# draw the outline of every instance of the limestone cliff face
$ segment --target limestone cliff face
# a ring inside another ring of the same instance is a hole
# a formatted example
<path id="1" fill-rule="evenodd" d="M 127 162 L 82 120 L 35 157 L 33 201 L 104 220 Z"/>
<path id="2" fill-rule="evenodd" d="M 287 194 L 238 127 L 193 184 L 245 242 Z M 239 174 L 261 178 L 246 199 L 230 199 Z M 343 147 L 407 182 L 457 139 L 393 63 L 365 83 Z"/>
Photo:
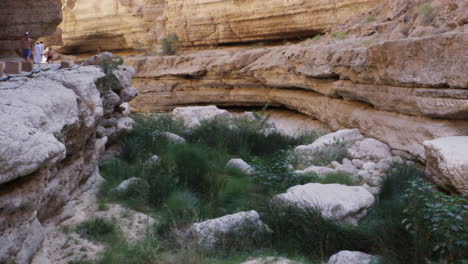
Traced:
<path id="1" fill-rule="evenodd" d="M 60 26 L 63 44 L 57 43 L 55 44 L 64 46 L 59 49 L 60 52 L 70 53 L 88 51 L 94 51 L 99 48 L 106 50 L 137 48 L 155 44 L 159 38 L 163 35 L 164 29 L 164 22 L 163 13 L 165 0 L 102 0 L 98 1 L 92 0 L 63 0 L 63 7 L 64 17 L 63 22 Z"/>
<path id="2" fill-rule="evenodd" d="M 462 0 L 415 1 L 391 0 L 380 4 L 366 14 L 352 18 L 349 22 L 331 29 L 341 34 L 327 34 L 318 39 L 310 39 L 297 45 L 232 51 L 226 50 L 211 50 L 187 53 L 177 56 L 133 58 L 129 61 L 137 71 L 136 86 L 142 94 L 131 104 L 136 110 L 146 112 L 165 110 L 181 105 L 200 104 L 210 104 L 243 106 L 268 104 L 282 106 L 300 111 L 329 125 L 332 129 L 359 128 L 365 136 L 375 138 L 386 143 L 396 151 L 408 153 L 424 162 L 425 158 L 423 142 L 435 138 L 468 134 L 468 71 L 467 48 L 468 36 L 466 32 L 468 3 Z M 221 1 L 203 1 L 207 7 Z M 189 1 L 196 4 L 202 1 Z"/>
<path id="3" fill-rule="evenodd" d="M 257 0 L 253 1 L 241 0 L 168 0 L 165 9 L 165 16 L 167 17 L 166 32 L 171 33 L 176 33 L 179 37 L 183 46 L 193 46 L 251 42 L 256 41 L 281 40 L 291 38 L 314 36 L 318 33 L 325 32 L 355 16 L 370 10 L 382 0 L 317 0 L 313 1 L 307 0 Z"/>
<path id="4" fill-rule="evenodd" d="M 180 45 L 188 46 L 213 45 L 257 41 L 280 40 L 314 35 L 327 30 L 344 22 L 348 19 L 369 10 L 383 0 L 322 0 L 318 1 L 298 0 L 278 0 L 274 1 L 264 0 L 247 1 L 231 0 L 106 0 L 99 1 L 88 0 L 64 0 L 64 21 L 60 26 L 63 42 L 55 45 L 63 45 L 58 51 L 69 53 L 87 51 L 94 51 L 99 47 L 106 50 L 132 48 L 153 47 L 158 44 L 159 39 L 170 33 L 176 33 L 180 39 Z"/>
<path id="5" fill-rule="evenodd" d="M 124 86 L 121 91 L 110 91 L 100 84 L 104 73 L 94 65 L 72 70 L 49 71 L 36 74 L 31 78 L 19 78 L 0 83 L 0 121 L 3 125 L 0 129 L 0 263 L 11 263 L 20 264 L 27 263 L 40 247 L 44 238 L 42 223 L 54 218 L 59 219 L 67 215 L 61 210 L 68 202 L 92 184 L 98 173 L 96 169 L 99 157 L 105 148 L 108 139 L 131 128 L 133 120 L 115 110 L 124 101 L 130 101 L 133 88 L 128 85 L 133 72 L 129 69 L 121 68 L 117 74 Z"/>
<path id="6" fill-rule="evenodd" d="M 23 35 L 27 31 L 31 32 L 31 36 L 35 39 L 42 36 L 46 36 L 52 34 L 61 21 L 62 19 L 61 5 L 60 0 L 2 0 L 0 3 L 0 50 L 14 50 L 20 48 L 18 41 Z"/>
<path id="7" fill-rule="evenodd" d="M 468 40 L 468 33 L 454 32 L 427 37 L 402 39 L 378 43 L 364 48 L 360 41 L 339 41 L 333 44 L 315 45 L 308 47 L 293 45 L 282 47 L 235 51 L 205 51 L 176 56 L 136 58 L 130 61 L 137 71 L 136 87 L 142 93 L 131 105 L 138 111 L 154 111 L 167 110 L 180 105 L 200 104 L 239 105 L 278 105 L 297 110 L 328 124 L 332 129 L 359 128 L 366 136 L 375 138 L 388 144 L 395 150 L 407 152 L 421 160 L 425 159 L 423 141 L 445 136 L 468 134 L 468 93 L 467 62 L 461 54 L 466 54 L 464 47 Z"/>

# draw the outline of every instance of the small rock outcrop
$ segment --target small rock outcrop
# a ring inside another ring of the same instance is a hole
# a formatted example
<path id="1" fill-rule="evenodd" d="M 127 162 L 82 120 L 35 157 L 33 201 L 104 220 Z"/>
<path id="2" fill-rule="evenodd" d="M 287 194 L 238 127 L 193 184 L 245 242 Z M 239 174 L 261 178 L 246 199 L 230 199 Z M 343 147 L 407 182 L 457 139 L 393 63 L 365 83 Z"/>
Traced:
<path id="1" fill-rule="evenodd" d="M 359 220 L 367 214 L 367 210 L 372 206 L 375 200 L 374 196 L 368 191 L 362 187 L 356 186 L 349 186 L 337 184 L 326 184 L 311 183 L 303 185 L 299 185 L 289 188 L 286 193 L 276 195 L 272 200 L 273 205 L 277 203 L 296 206 L 300 208 L 318 209 L 324 217 L 352 224 L 357 224 Z"/>
<path id="2" fill-rule="evenodd" d="M 235 158 L 237 159 L 230 159 L 226 165 L 227 168 L 231 168 L 236 169 L 240 171 L 245 174 L 249 175 L 253 175 L 254 173 L 254 171 L 252 167 L 247 163 L 243 160 L 239 158 Z"/>
<path id="3" fill-rule="evenodd" d="M 130 178 L 121 182 L 118 186 L 113 189 L 118 192 L 122 192 L 127 191 L 129 187 L 133 184 L 135 184 L 142 180 L 141 179 L 136 177 L 131 177 L 133 178 Z"/>
<path id="4" fill-rule="evenodd" d="M 331 256 L 327 264 L 371 264 L 371 260 L 372 261 L 376 258 L 375 256 L 364 253 L 357 251 L 348 251 L 344 250 L 346 251 L 341 251 Z"/>
<path id="5" fill-rule="evenodd" d="M 336 131 L 337 132 L 327 134 L 314 141 L 312 144 L 307 145 L 303 145 L 296 147 L 294 151 L 298 156 L 300 160 L 306 160 L 311 159 L 311 155 L 312 156 L 319 151 L 328 147 L 331 147 L 336 144 L 342 144 L 348 146 L 357 141 L 364 139 L 359 129 L 344 129 Z"/>
<path id="6" fill-rule="evenodd" d="M 226 215 L 222 217 L 193 224 L 188 231 L 190 235 L 194 237 L 199 245 L 207 249 L 213 249 L 220 245 L 226 236 L 232 236 L 238 239 L 242 239 L 248 242 L 247 240 L 261 238 L 261 236 L 269 234 L 271 231 L 260 219 L 259 214 L 253 210 L 246 212 L 241 212 L 229 215 Z"/>
<path id="7" fill-rule="evenodd" d="M 344 129 L 322 136 L 311 144 L 299 146 L 294 149 L 299 161 L 305 164 L 314 164 L 316 156 L 327 155 L 334 152 L 348 157 L 338 161 L 333 161 L 325 166 L 321 166 L 311 165 L 301 170 L 294 171 L 299 174 L 312 173 L 318 176 L 325 176 L 332 173 L 343 173 L 348 174 L 357 184 L 361 185 L 376 195 L 378 194 L 386 173 L 391 166 L 397 164 L 401 164 L 404 162 L 401 157 L 393 155 L 388 145 L 375 139 L 363 137 L 359 130 L 355 129 Z"/>
<path id="8" fill-rule="evenodd" d="M 177 107 L 172 111 L 172 115 L 174 119 L 183 121 L 189 128 L 192 128 L 199 125 L 202 121 L 216 118 L 223 119 L 230 119 L 231 115 L 227 110 L 220 109 L 215 106 L 211 105 L 212 106 L 204 106 L 182 107 Z"/>
<path id="9" fill-rule="evenodd" d="M 426 153 L 426 167 L 425 172 L 436 184 L 447 191 L 454 193 L 468 194 L 468 136 L 460 136 L 458 137 L 446 137 L 424 142 Z"/>
<path id="10" fill-rule="evenodd" d="M 0 263 L 28 263 L 41 245 L 44 238 L 44 233 L 42 223 L 55 216 L 60 216 L 60 211 L 68 202 L 88 188 L 94 183 L 98 161 L 106 146 L 129 129 L 132 120 L 114 109 L 124 102 L 117 91 L 113 91 L 102 85 L 104 74 L 97 66 L 88 66 L 69 70 L 51 70 L 33 74 L 29 77 L 12 78 L 7 81 L 0 82 L 0 122 L 4 125 L 0 126 L 0 145 L 2 149 L 0 156 L 0 210 L 3 214 L 0 218 Z M 131 79 L 122 83 L 122 90 L 130 89 Z M 130 68 L 122 67 L 118 70 L 132 72 Z M 109 98 L 108 93 L 116 94 Z"/>

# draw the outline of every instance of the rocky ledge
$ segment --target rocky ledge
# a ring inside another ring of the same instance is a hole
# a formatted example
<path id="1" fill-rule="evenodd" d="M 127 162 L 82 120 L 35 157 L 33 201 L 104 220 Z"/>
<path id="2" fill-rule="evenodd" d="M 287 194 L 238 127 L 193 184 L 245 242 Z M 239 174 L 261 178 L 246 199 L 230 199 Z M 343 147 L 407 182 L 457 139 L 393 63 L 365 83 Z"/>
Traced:
<path id="1" fill-rule="evenodd" d="M 262 105 L 268 104 L 293 109 L 318 119 L 336 130 L 344 128 L 358 128 L 364 135 L 386 143 L 393 149 L 410 154 L 421 161 L 425 161 L 424 141 L 447 136 L 468 135 L 468 79 L 466 75 L 468 64 L 461 54 L 465 54 L 464 43 L 468 42 L 468 32 L 452 32 L 436 35 L 378 42 L 367 47 L 356 39 L 309 46 L 291 45 L 282 47 L 251 49 L 233 51 L 217 50 L 195 52 L 177 56 L 131 58 L 129 62 L 136 70 L 135 86 L 141 94 L 131 105 L 136 111 L 147 112 L 168 110 L 180 105 L 209 104 L 239 106 Z"/>
<path id="2" fill-rule="evenodd" d="M 137 93 L 130 85 L 133 72 L 131 68 L 119 67 L 114 73 L 121 86 L 116 90 L 109 89 L 105 82 L 104 73 L 97 66 L 84 66 L 71 70 L 46 71 L 34 74 L 29 78 L 24 77 L 14 78 L 0 83 L 0 121 L 3 125 L 0 129 L 0 263 L 28 263 L 40 247 L 44 239 L 43 222 L 55 220 L 61 220 L 69 215 L 61 209 L 70 201 L 87 189 L 95 180 L 98 175 L 96 168 L 100 156 L 118 135 L 129 130 L 133 122 L 127 115 L 124 102 L 131 100 Z M 100 62 L 97 56 L 95 62 Z"/>

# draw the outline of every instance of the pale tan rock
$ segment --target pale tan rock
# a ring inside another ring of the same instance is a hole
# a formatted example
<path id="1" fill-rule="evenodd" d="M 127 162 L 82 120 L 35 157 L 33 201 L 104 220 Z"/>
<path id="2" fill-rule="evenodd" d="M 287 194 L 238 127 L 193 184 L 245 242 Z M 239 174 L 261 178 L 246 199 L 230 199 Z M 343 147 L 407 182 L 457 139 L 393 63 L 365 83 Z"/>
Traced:
<path id="1" fill-rule="evenodd" d="M 454 193 L 468 194 L 468 136 L 459 136 L 457 137 L 448 137 L 440 138 L 424 142 L 426 154 L 426 173 L 434 182 L 447 191 Z"/>
<path id="2" fill-rule="evenodd" d="M 324 32 L 341 23 L 355 16 L 370 10 L 378 4 L 378 0 L 313 1 L 299 0 L 288 1 L 284 0 L 276 1 L 263 0 L 249 1 L 224 0 L 220 1 L 192 0 L 171 0 L 166 3 L 165 14 L 167 18 L 166 32 L 172 32 L 178 35 L 183 46 L 211 45 L 216 44 L 285 39 L 293 37 L 312 36 L 320 32 Z"/>
<path id="3" fill-rule="evenodd" d="M 468 131 L 467 87 L 468 79 L 466 75 L 468 64 L 460 54 L 465 54 L 464 44 L 468 33 L 448 33 L 429 37 L 387 41 L 365 48 L 356 44 L 357 40 L 352 40 L 330 44 L 320 44 L 308 47 L 292 46 L 233 51 L 200 51 L 178 56 L 131 58 L 126 61 L 134 67 L 137 75 L 135 84 L 141 94 L 132 102 L 132 108 L 137 111 L 150 112 L 172 109 L 179 105 L 211 104 L 235 106 L 262 106 L 268 103 L 272 106 L 281 106 L 299 111 L 319 120 L 334 130 L 345 128 L 358 128 L 367 137 L 372 137 L 389 145 L 391 149 L 409 153 L 424 161 L 423 141 L 448 136 L 466 135 Z"/>
<path id="4" fill-rule="evenodd" d="M 149 48 L 152 45 L 156 44 L 160 38 L 164 35 L 164 19 L 163 14 L 165 1 L 161 0 L 102 0 L 98 1 L 90 0 L 83 0 L 79 1 L 71 0 L 64 0 L 63 14 L 63 21 L 59 26 L 62 33 L 62 39 L 63 43 L 58 50 L 59 52 L 70 53 L 88 51 L 95 51 L 100 48 L 102 50 L 126 49 L 130 48 L 141 49 Z"/>

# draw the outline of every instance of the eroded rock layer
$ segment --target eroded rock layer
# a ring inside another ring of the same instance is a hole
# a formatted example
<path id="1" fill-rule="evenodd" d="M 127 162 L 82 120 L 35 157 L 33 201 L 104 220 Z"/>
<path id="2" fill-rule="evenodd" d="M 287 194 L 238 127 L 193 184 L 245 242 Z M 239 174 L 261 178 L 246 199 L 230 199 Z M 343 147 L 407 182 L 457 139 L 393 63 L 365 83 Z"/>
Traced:
<path id="1" fill-rule="evenodd" d="M 61 5 L 60 0 L 2 0 L 0 3 L 0 50 L 14 50 L 20 48 L 18 40 L 21 38 L 26 31 L 31 32 L 31 36 L 36 39 L 41 36 L 51 35 L 56 29 L 62 19 Z"/>
<path id="2" fill-rule="evenodd" d="M 130 69 L 120 68 L 116 75 L 123 85 L 120 91 L 113 91 L 102 84 L 104 73 L 94 65 L 71 70 L 50 71 L 38 73 L 30 78 L 16 78 L 0 83 L 0 121 L 3 125 L 0 130 L 0 263 L 29 263 L 31 258 L 41 246 L 44 236 L 42 223 L 60 214 L 63 206 L 91 185 L 97 176 L 97 162 L 106 145 L 107 140 L 130 129 L 133 121 L 121 113 L 118 106 L 133 97 L 123 98 L 123 93 L 128 94 L 130 79 L 133 74 Z M 110 133 L 96 133 L 100 130 Z"/>
<path id="3" fill-rule="evenodd" d="M 102 0 L 98 1 L 90 0 L 64 0 L 64 15 L 63 23 L 60 26 L 63 43 L 50 43 L 57 45 L 63 45 L 58 51 L 69 53 L 89 51 L 95 51 L 99 48 L 105 50 L 123 49 L 132 48 L 139 49 L 156 43 L 164 32 L 164 0 Z"/>
<path id="4" fill-rule="evenodd" d="M 292 38 L 313 36 L 318 33 L 330 30 L 334 26 L 341 24 L 355 16 L 368 11 L 381 1 L 377 0 L 320 0 L 316 1 L 300 0 L 282 0 L 278 1 L 262 0 L 249 1 L 229 0 L 168 0 L 165 12 L 167 19 L 166 32 L 172 32 L 177 34 L 181 41 L 181 45 L 186 46 L 213 45 L 231 43 L 241 43 L 253 41 L 280 40 Z"/>
<path id="5" fill-rule="evenodd" d="M 63 43 L 58 42 L 54 45 L 61 45 L 60 52 L 70 53 L 88 51 L 94 51 L 99 48 L 108 50 L 133 48 L 138 49 L 149 49 L 154 48 L 161 38 L 171 33 L 176 33 L 180 40 L 179 44 L 183 46 L 200 46 L 274 40 L 312 36 L 325 31 L 344 22 L 350 18 L 369 10 L 382 0 L 337 0 L 329 1 L 283 0 L 275 1 L 261 0 L 249 1 L 227 0 L 189 0 L 105 0 L 101 1 L 87 0 L 64 0 L 64 20 L 60 26 Z"/>
<path id="6" fill-rule="evenodd" d="M 336 43 L 306 47 L 299 45 L 236 51 L 201 51 L 179 56 L 136 58 L 130 59 L 129 63 L 135 67 L 137 73 L 136 86 L 142 94 L 131 105 L 138 111 L 148 112 L 166 110 L 182 105 L 199 104 L 236 105 L 241 106 L 270 104 L 294 109 L 327 123 L 332 129 L 349 128 L 359 128 L 365 135 L 387 143 L 392 149 L 407 152 L 421 160 L 425 159 L 423 141 L 441 137 L 468 134 L 468 79 L 465 74 L 468 70 L 465 58 L 468 33 L 453 32 L 426 37 L 387 41 L 364 47 L 357 41 L 340 41 Z"/>

